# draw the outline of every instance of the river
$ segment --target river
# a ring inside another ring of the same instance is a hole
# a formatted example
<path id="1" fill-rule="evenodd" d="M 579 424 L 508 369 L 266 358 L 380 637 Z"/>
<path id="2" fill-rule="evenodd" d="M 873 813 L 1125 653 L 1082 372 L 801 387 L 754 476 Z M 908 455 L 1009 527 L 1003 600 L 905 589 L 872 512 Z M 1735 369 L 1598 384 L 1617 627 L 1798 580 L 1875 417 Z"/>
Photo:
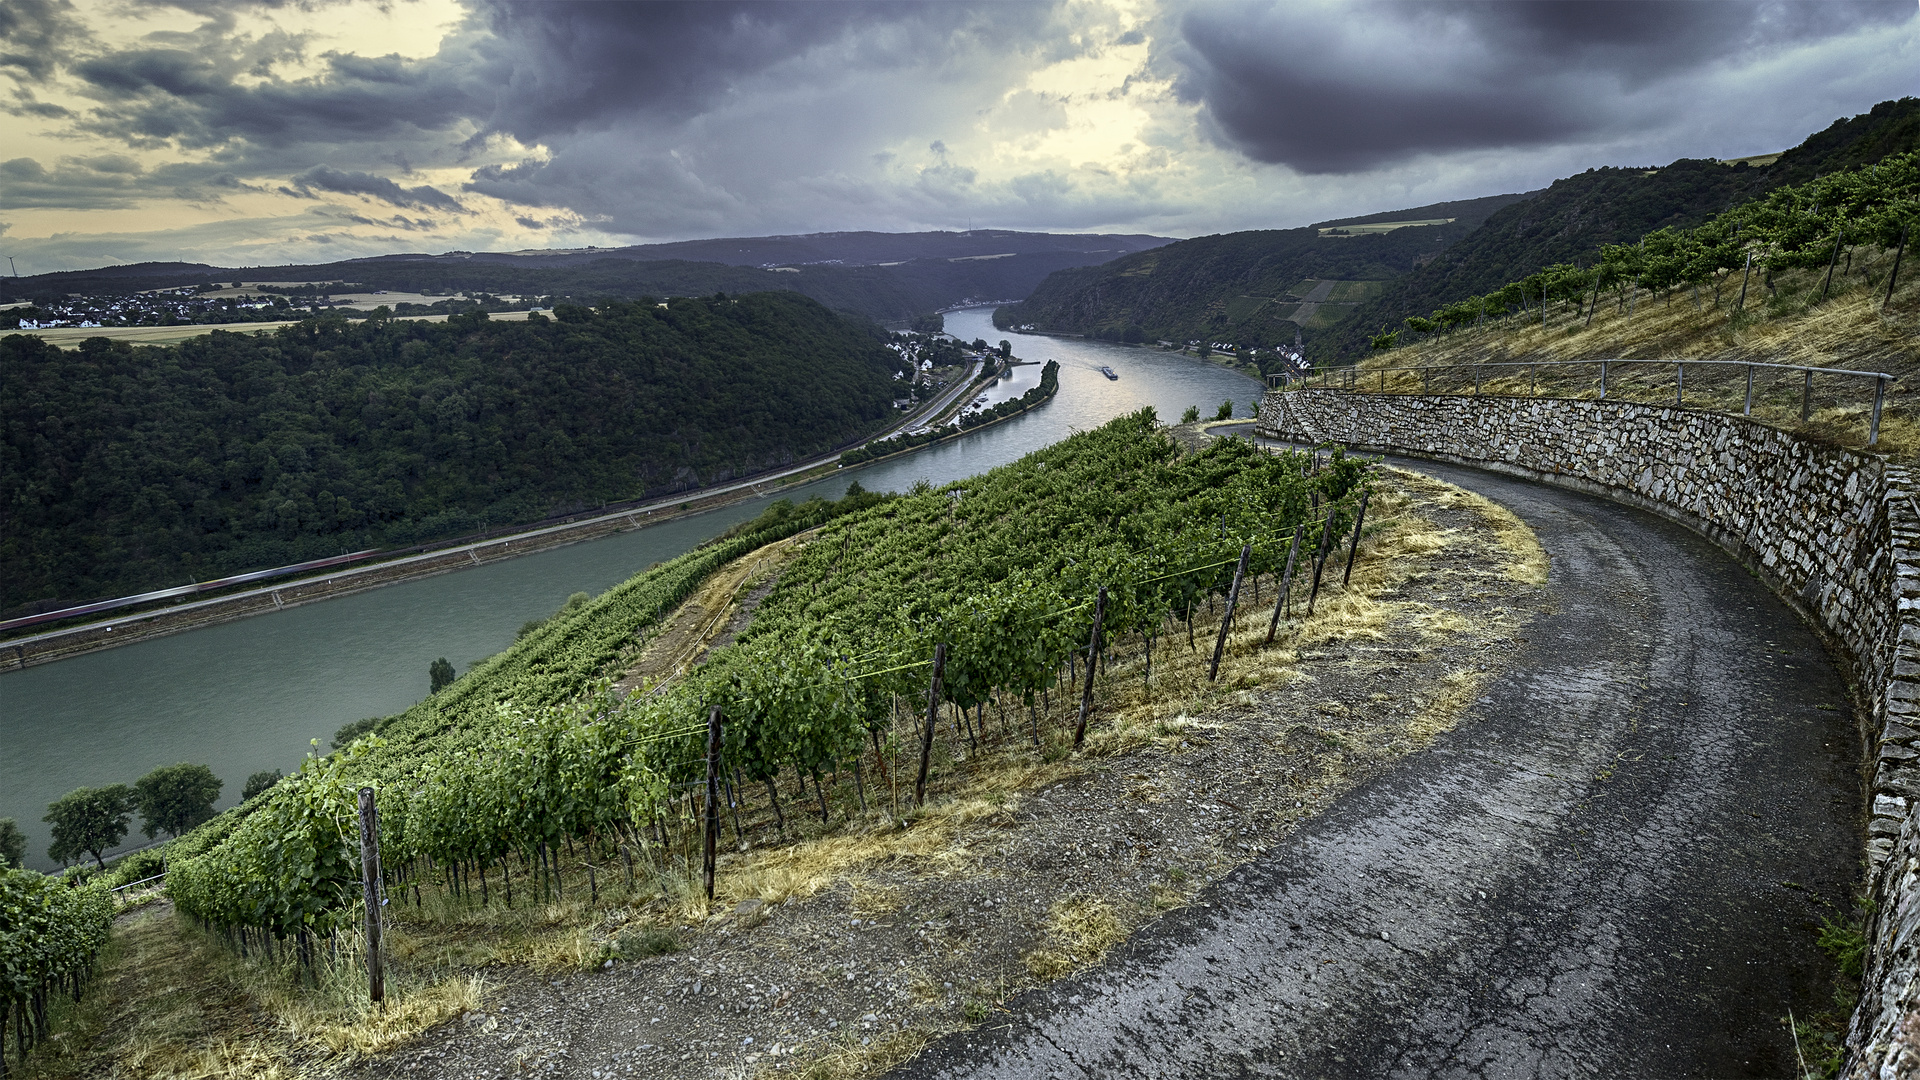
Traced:
<path id="1" fill-rule="evenodd" d="M 772 496 L 646 529 L 81 656 L 0 676 L 0 817 L 14 817 L 29 838 L 29 865 L 50 871 L 48 828 L 40 820 L 48 803 L 75 787 L 132 781 L 156 766 L 185 761 L 207 763 L 225 783 L 221 807 L 236 802 L 246 778 L 256 770 L 294 769 L 314 738 L 325 748 L 334 732 L 348 721 L 400 711 L 426 695 L 430 662 L 444 656 L 461 671 L 508 645 L 522 622 L 549 614 L 575 591 L 599 592 L 760 512 Z M 903 491 L 922 478 L 936 485 L 971 476 L 1148 404 L 1169 422 L 1191 405 L 1210 416 L 1223 400 L 1232 399 L 1236 416 L 1248 416 L 1260 382 L 1213 364 L 1159 350 L 996 331 L 988 308 L 949 313 L 946 329 L 963 340 L 1011 341 L 1017 358 L 1060 361 L 1060 391 L 1051 404 L 961 439 L 780 493 L 782 498 L 838 497 L 854 479 L 871 490 Z M 1016 396 L 1037 383 L 1041 367 L 1021 365 L 989 391 L 990 402 Z M 1098 366 L 1110 365 L 1121 378 L 1109 381 Z"/>

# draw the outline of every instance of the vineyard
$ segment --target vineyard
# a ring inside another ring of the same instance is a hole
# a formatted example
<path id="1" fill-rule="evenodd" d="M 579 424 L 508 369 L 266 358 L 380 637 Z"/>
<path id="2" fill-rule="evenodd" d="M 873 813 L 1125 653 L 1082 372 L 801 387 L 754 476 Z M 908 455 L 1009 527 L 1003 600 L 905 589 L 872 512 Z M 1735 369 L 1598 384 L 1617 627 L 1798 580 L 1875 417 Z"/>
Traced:
<path id="1" fill-rule="evenodd" d="M 1916 216 L 1920 216 L 1920 152 L 1908 152 L 1855 170 L 1839 172 L 1769 193 L 1766 197 L 1729 209 L 1691 230 L 1665 228 L 1646 234 L 1638 243 L 1604 245 L 1594 266 L 1559 263 L 1489 293 L 1448 304 L 1426 316 L 1406 318 L 1407 328 L 1424 335 L 1483 325 L 1487 320 L 1531 315 L 1543 319 L 1550 304 L 1591 313 L 1605 293 L 1623 310 L 1641 289 L 1664 294 L 1683 287 L 1711 286 L 1717 298 L 1739 278 L 1737 304 L 1744 306 L 1754 270 L 1766 278 L 1785 270 L 1810 269 L 1826 273 L 1823 294 L 1844 257 L 1850 267 L 1854 247 L 1865 245 L 1897 253 L 1886 280 L 1890 295 Z M 1385 333 L 1374 339 L 1375 349 L 1391 348 L 1398 333 Z"/>
<path id="2" fill-rule="evenodd" d="M 898 717 L 925 714 L 936 646 L 945 658 L 937 682 L 949 739 L 975 742 L 985 735 L 987 703 L 1025 705 L 1027 739 L 1059 742 L 1054 705 L 1089 662 L 1106 663 L 1117 640 L 1130 636 L 1151 654 L 1200 605 L 1229 592 L 1238 572 L 1279 576 L 1297 561 L 1300 587 L 1348 532 L 1371 481 L 1360 461 L 1266 454 L 1232 439 L 1182 456 L 1148 410 L 1080 435 L 978 478 L 833 513 L 819 510 L 662 565 L 544 628 L 377 734 L 321 759 L 184 844 L 170 860 L 168 890 L 180 910 L 245 952 L 284 950 L 310 969 L 321 937 L 351 928 L 360 916 L 355 789 L 375 787 L 387 899 L 422 903 L 422 886 L 481 905 L 525 905 L 561 892 L 560 851 L 585 849 L 586 888 L 596 894 L 616 875 L 658 874 L 676 859 L 685 867 L 699 827 L 708 717 L 716 707 L 725 720 L 717 782 L 735 812 L 760 789 L 782 833 L 790 827 L 779 789 L 810 790 L 826 818 L 825 776 L 851 776 L 864 805 L 868 764 L 888 773 L 889 813 L 899 813 L 903 782 Z M 682 677 L 618 699 L 605 689 L 643 631 L 722 562 L 829 517 L 782 574 L 745 633 Z"/>
<path id="3" fill-rule="evenodd" d="M 7 1076 L 9 1039 L 16 1059 L 23 1063 L 35 1044 L 50 1034 L 48 1009 L 53 994 L 65 992 L 78 1001 L 100 951 L 108 941 L 114 910 L 112 898 L 99 883 L 75 888 L 58 879 L 23 870 L 0 870 L 0 1076 Z"/>

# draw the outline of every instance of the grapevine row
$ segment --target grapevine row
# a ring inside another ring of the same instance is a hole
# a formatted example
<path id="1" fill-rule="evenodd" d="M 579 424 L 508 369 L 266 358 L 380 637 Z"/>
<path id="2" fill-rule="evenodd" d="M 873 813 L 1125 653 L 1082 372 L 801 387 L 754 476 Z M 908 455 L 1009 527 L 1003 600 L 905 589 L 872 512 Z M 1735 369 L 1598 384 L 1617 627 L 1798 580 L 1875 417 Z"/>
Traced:
<path id="1" fill-rule="evenodd" d="M 1352 500 L 1366 483 L 1362 464 L 1337 454 L 1323 466 L 1303 455 L 1268 455 L 1238 440 L 1182 457 L 1147 409 L 977 478 L 936 491 L 925 488 L 831 522 L 790 561 L 747 632 L 682 678 L 621 699 L 606 691 L 605 670 L 579 659 L 612 657 L 637 624 L 671 609 L 711 569 L 769 539 L 760 533 L 670 563 L 601 598 L 592 609 L 620 627 L 567 624 L 469 676 L 463 694 L 416 717 L 412 744 L 372 737 L 305 765 L 214 846 L 170 864 L 169 889 L 181 911 L 215 928 L 262 930 L 279 939 L 329 932 L 352 921 L 357 873 L 354 791 L 364 783 L 377 788 L 383 863 L 400 889 L 430 873 L 487 896 L 516 887 L 506 868 L 521 867 L 518 889 L 547 892 L 554 847 L 578 839 L 627 852 L 666 839 L 676 789 L 702 775 L 703 717 L 716 705 L 726 716 L 723 753 L 728 778 L 766 786 L 778 814 L 776 777 L 789 772 L 805 779 L 852 766 L 890 720 L 894 697 L 925 694 L 925 662 L 937 642 L 948 646 L 942 699 L 968 710 L 1001 693 L 1033 702 L 1085 648 L 1090 597 L 1107 588 L 1103 634 L 1151 636 L 1206 596 L 1226 590 L 1242 544 L 1254 544 L 1253 573 L 1278 571 L 1296 533 L 1307 552 L 1352 528 Z"/>
<path id="2" fill-rule="evenodd" d="M 112 897 L 101 883 L 74 886 L 65 881 L 26 870 L 0 870 L 0 1076 L 8 1075 L 7 1050 L 9 1037 L 21 1064 L 36 1042 L 50 1034 L 48 1009 L 54 992 L 68 992 L 77 1001 L 99 953 L 108 940 L 114 913 Z"/>
<path id="3" fill-rule="evenodd" d="M 1920 152 L 1907 152 L 1866 167 L 1821 177 L 1803 184 L 1777 189 L 1764 197 L 1723 212 L 1695 229 L 1660 228 L 1633 244 L 1603 245 L 1597 265 L 1583 268 L 1569 263 L 1556 264 L 1483 296 L 1471 297 L 1443 306 L 1426 317 L 1409 317 L 1406 326 L 1422 334 L 1450 330 L 1550 303 L 1597 302 L 1599 293 L 1632 287 L 1660 291 L 1723 280 L 1722 276 L 1755 268 L 1770 273 L 1793 268 L 1824 268 L 1834 263 L 1844 246 L 1864 243 L 1887 249 L 1905 243 L 1920 211 Z M 1395 334 L 1374 339 L 1376 347 L 1391 347 Z"/>

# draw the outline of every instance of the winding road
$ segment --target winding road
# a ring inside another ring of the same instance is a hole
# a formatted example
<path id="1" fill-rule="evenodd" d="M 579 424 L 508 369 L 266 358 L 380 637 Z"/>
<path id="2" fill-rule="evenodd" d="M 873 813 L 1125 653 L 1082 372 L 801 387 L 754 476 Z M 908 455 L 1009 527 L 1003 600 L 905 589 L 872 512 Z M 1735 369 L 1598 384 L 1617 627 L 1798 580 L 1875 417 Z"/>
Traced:
<path id="1" fill-rule="evenodd" d="M 1086 973 L 1010 1000 L 1007 1013 L 936 1043 L 894 1077 L 1710 1077 L 1794 1075 L 1794 1045 L 1784 1017 L 1830 1009 L 1830 963 L 1813 942 L 1822 918 L 1841 914 L 1858 881 L 1862 834 L 1857 738 L 1842 679 L 1812 632 L 1759 582 L 1702 538 L 1657 517 L 1602 500 L 1474 470 L 1421 462 L 1407 465 L 1489 496 L 1522 516 L 1552 557 L 1547 606 L 1525 630 L 1527 639 L 1459 727 L 1201 894 L 1195 904 L 1156 921 Z"/>

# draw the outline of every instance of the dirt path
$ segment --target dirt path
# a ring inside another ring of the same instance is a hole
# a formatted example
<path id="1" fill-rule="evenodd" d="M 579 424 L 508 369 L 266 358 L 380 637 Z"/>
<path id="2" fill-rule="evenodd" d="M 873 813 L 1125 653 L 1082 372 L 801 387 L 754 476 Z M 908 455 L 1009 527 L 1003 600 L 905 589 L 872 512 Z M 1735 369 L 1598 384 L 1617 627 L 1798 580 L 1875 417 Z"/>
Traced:
<path id="1" fill-rule="evenodd" d="M 1854 731 L 1841 678 L 1804 624 L 1726 556 L 1676 525 L 1600 500 L 1467 470 L 1421 465 L 1509 505 L 1532 526 L 1553 558 L 1552 599 L 1461 726 L 1369 782 L 1184 907 L 1146 928 L 1099 969 L 1014 999 L 985 1029 L 947 1036 L 895 1075 L 902 1077 L 1310 1076 L 1314 1077 L 1787 1076 L 1798 1068 L 1786 1018 L 1836 1008 L 1826 995 L 1831 966 L 1813 943 L 1821 919 L 1842 913 L 1857 882 L 1861 825 Z"/>
<path id="2" fill-rule="evenodd" d="M 817 529 L 766 546 L 716 571 L 662 626 L 648 637 L 637 659 L 614 684 L 613 689 L 622 694 L 639 689 L 643 685 L 677 677 L 704 657 L 710 649 L 723 645 L 748 624 L 761 599 L 770 591 L 787 559 L 813 536 Z"/>
<path id="3" fill-rule="evenodd" d="M 406 1049 L 356 1066 L 353 1076 L 729 1077 L 763 1073 L 837 1077 L 868 1076 L 905 1060 L 942 1032 L 1002 1028 L 1017 994 L 1089 965 L 1140 927 L 1191 902 L 1204 885 L 1283 847 L 1352 788 L 1413 758 L 1454 721 L 1513 650 L 1544 594 L 1524 579 L 1543 568 L 1530 537 L 1499 509 L 1429 480 L 1402 478 L 1402 493 L 1376 501 L 1385 529 L 1344 590 L 1332 565 L 1316 615 L 1271 649 L 1257 649 L 1273 592 L 1242 621 L 1218 688 L 1206 689 L 1203 668 L 1212 638 L 1203 619 L 1191 648 L 1177 623 L 1157 648 L 1151 689 L 1128 641 L 1104 686 L 1092 753 L 1071 759 L 1052 749 L 1068 714 L 1056 696 L 1046 750 L 1034 751 L 1024 710 L 987 711 L 985 740 L 977 749 L 943 723 L 936 772 L 947 784 L 940 805 L 904 824 L 879 812 L 799 843 L 776 843 L 771 817 L 750 807 L 743 834 L 751 850 L 721 860 L 722 905 L 709 918 L 662 924 L 658 908 L 606 910 L 597 930 L 617 956 L 584 972 L 508 968 L 479 1008 Z M 686 625 L 714 626 L 724 582 Z M 892 786 L 869 771 L 869 798 L 891 806 Z M 790 829 L 811 804 L 788 792 Z"/>

